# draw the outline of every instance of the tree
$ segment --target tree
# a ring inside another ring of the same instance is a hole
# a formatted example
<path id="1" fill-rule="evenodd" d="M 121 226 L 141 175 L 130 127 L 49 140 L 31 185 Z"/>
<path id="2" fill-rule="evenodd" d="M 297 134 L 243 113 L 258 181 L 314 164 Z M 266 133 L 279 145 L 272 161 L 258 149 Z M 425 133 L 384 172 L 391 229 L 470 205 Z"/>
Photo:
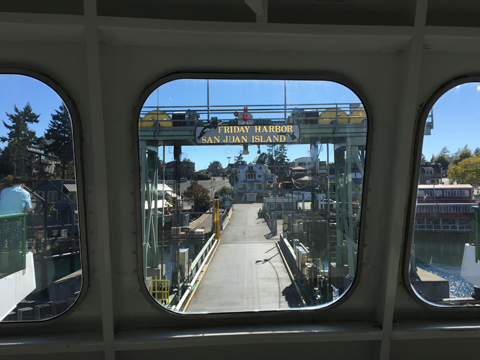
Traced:
<path id="1" fill-rule="evenodd" d="M 243 153 L 241 150 L 236 160 L 235 161 L 236 166 L 241 165 L 246 165 L 246 161 L 244 160 L 243 159 Z"/>
<path id="2" fill-rule="evenodd" d="M 184 158 L 181 162 L 192 162 L 192 160 L 188 158 Z"/>
<path id="3" fill-rule="evenodd" d="M 28 102 L 21 111 L 14 104 L 14 113 L 12 114 L 6 113 L 10 125 L 3 121 L 3 125 L 8 129 L 7 136 L 0 137 L 0 142 L 7 142 L 7 146 L 2 153 L 2 158 L 0 162 L 4 164 L 8 167 L 13 170 L 14 176 L 20 176 L 27 177 L 29 174 L 29 167 L 27 155 L 27 147 L 33 145 L 37 145 L 40 143 L 34 131 L 29 129 L 29 124 L 34 124 L 39 122 L 39 114 L 34 113 L 29 103 Z"/>
<path id="4" fill-rule="evenodd" d="M 474 156 L 480 156 L 480 149 L 478 146 L 474 151 Z"/>
<path id="5" fill-rule="evenodd" d="M 433 157 L 431 162 L 435 164 L 441 164 L 443 170 L 447 170 L 450 164 L 449 157 L 449 152 L 447 148 L 445 146 L 437 155 Z"/>
<path id="6" fill-rule="evenodd" d="M 222 168 L 222 164 L 218 161 L 213 161 L 209 164 L 208 169 L 211 170 L 221 170 Z"/>
<path id="7" fill-rule="evenodd" d="M 62 179 L 66 179 L 65 174 L 68 166 L 73 168 L 73 142 L 70 115 L 66 107 L 62 104 L 56 112 L 56 114 L 51 114 L 52 119 L 51 120 L 46 131 L 45 136 L 47 143 L 44 147 L 46 153 L 50 153 L 56 156 L 60 159 L 62 171 Z"/>
<path id="8" fill-rule="evenodd" d="M 230 187 L 226 186 L 222 186 L 220 189 L 216 190 L 215 195 L 221 196 L 226 195 L 230 195 L 232 191 L 232 189 Z"/>
<path id="9" fill-rule="evenodd" d="M 480 184 L 480 157 L 469 157 L 454 165 L 450 165 L 450 166 L 447 172 L 447 175 L 451 181 L 454 181 L 459 184 L 470 184 L 475 187 L 478 187 Z"/>
<path id="10" fill-rule="evenodd" d="M 211 205 L 211 200 L 208 189 L 201 185 L 196 181 L 191 181 L 190 185 L 184 192 L 184 196 L 188 198 L 193 199 L 194 203 L 194 207 L 195 211 L 203 212 L 209 209 Z"/>
<path id="11" fill-rule="evenodd" d="M 258 157 L 256 161 L 257 164 L 266 164 L 268 160 L 268 156 L 267 154 L 262 152 Z"/>
<path id="12" fill-rule="evenodd" d="M 287 162 L 288 162 L 287 153 L 287 146 L 283 144 L 281 144 L 275 148 L 274 155 L 274 160 L 275 164 L 283 164 Z"/>
<path id="13" fill-rule="evenodd" d="M 468 145 L 467 145 L 462 149 L 460 149 L 455 153 L 451 162 L 452 165 L 456 165 L 465 159 L 470 157 L 472 156 L 472 152 L 471 151 L 468 147 Z"/>
<path id="14" fill-rule="evenodd" d="M 237 173 L 237 169 L 233 169 L 235 170 L 231 171 L 229 179 L 229 183 L 230 183 L 232 187 L 234 187 L 236 182 L 238 181 Z"/>

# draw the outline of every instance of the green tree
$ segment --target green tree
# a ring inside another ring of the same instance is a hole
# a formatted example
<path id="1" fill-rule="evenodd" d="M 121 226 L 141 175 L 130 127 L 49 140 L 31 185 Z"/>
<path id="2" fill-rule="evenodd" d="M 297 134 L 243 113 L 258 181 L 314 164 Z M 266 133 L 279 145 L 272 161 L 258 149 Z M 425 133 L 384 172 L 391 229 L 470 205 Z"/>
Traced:
<path id="1" fill-rule="evenodd" d="M 266 164 L 268 160 L 268 156 L 267 153 L 263 153 L 263 151 L 258 157 L 256 161 L 257 164 Z"/>
<path id="2" fill-rule="evenodd" d="M 181 161 L 184 162 L 192 162 L 192 160 L 188 158 L 185 158 Z"/>
<path id="3" fill-rule="evenodd" d="M 480 156 L 480 149 L 478 146 L 474 151 L 474 156 Z"/>
<path id="4" fill-rule="evenodd" d="M 283 164 L 287 162 L 288 162 L 287 154 L 287 150 L 288 150 L 287 146 L 283 144 L 281 144 L 275 148 L 274 155 L 274 160 L 275 164 Z"/>
<path id="5" fill-rule="evenodd" d="M 229 182 L 233 188 L 238 180 L 237 173 L 237 169 L 233 169 L 230 174 L 229 181 Z"/>
<path id="6" fill-rule="evenodd" d="M 477 188 L 480 184 L 480 157 L 469 157 L 461 161 L 455 165 L 450 165 L 450 166 L 447 172 L 447 175 L 451 181 L 454 181 L 459 184 L 470 184 Z"/>
<path id="7" fill-rule="evenodd" d="M 13 114 L 6 113 L 8 118 L 7 120 L 10 124 L 4 121 L 2 122 L 8 131 L 6 136 L 0 137 L 0 142 L 7 142 L 7 146 L 2 153 L 2 158 L 0 162 L 6 165 L 8 168 L 13 170 L 14 176 L 19 176 L 28 177 L 30 171 L 29 160 L 27 156 L 27 150 L 28 146 L 40 144 L 39 138 L 36 136 L 35 131 L 31 130 L 28 125 L 38 123 L 39 114 L 34 113 L 29 103 L 20 111 L 15 104 Z"/>
<path id="8" fill-rule="evenodd" d="M 193 199 L 194 203 L 194 207 L 195 211 L 203 212 L 210 208 L 211 204 L 211 200 L 208 189 L 201 185 L 196 181 L 191 181 L 190 185 L 184 192 L 184 196 L 188 198 Z"/>
<path id="9" fill-rule="evenodd" d="M 232 191 L 232 189 L 228 186 L 222 186 L 220 189 L 216 190 L 215 195 L 221 196 L 226 195 L 230 195 Z"/>
<path id="10" fill-rule="evenodd" d="M 433 157 L 431 162 L 435 164 L 441 164 L 443 170 L 447 170 L 450 165 L 449 156 L 449 152 L 447 148 L 445 146 L 437 155 Z"/>
<path id="11" fill-rule="evenodd" d="M 454 155 L 451 162 L 452 165 L 456 165 L 458 164 L 465 159 L 470 157 L 472 156 L 472 152 L 468 147 L 468 145 L 467 145 L 463 148 L 458 150 Z"/>
<path id="12" fill-rule="evenodd" d="M 70 115 L 66 107 L 62 103 L 56 113 L 51 115 L 52 118 L 45 133 L 45 138 L 47 143 L 44 147 L 46 152 L 55 155 L 60 159 L 62 171 L 62 179 L 66 179 L 65 174 L 68 167 L 73 168 L 73 142 Z"/>
<path id="13" fill-rule="evenodd" d="M 240 152 L 236 160 L 235 159 L 235 164 L 236 166 L 241 165 L 245 165 L 247 164 L 245 160 L 243 158 L 243 154 L 241 150 Z"/>
<path id="14" fill-rule="evenodd" d="M 217 161 L 213 161 L 208 165 L 208 169 L 211 171 L 212 170 L 220 170 L 222 169 L 222 165 L 221 162 Z"/>

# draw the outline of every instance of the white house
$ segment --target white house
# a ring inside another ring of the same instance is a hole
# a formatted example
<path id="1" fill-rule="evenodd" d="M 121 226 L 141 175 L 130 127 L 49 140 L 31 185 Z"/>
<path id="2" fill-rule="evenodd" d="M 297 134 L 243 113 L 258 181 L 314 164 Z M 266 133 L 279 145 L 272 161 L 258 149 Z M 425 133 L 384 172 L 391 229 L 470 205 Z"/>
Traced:
<path id="1" fill-rule="evenodd" d="M 271 172 L 267 165 L 263 164 L 257 164 L 251 163 L 247 165 L 240 165 L 238 168 L 238 182 L 237 186 L 239 192 L 261 192 L 265 191 L 267 183 L 274 181 L 274 176 Z"/>

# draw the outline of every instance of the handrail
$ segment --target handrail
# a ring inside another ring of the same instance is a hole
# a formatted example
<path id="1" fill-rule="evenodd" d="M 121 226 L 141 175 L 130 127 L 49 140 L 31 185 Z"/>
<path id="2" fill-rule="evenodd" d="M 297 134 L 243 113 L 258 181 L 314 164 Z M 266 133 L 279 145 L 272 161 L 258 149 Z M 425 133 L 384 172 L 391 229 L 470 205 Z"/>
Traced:
<path id="1" fill-rule="evenodd" d="M 26 268 L 26 263 L 27 243 L 26 241 L 27 229 L 26 225 L 27 213 L 16 213 L 12 214 L 0 215 L 0 278 L 3 278 Z M 8 246 L 8 251 L 5 250 Z"/>
<path id="2" fill-rule="evenodd" d="M 205 245 L 193 261 L 189 270 L 189 277 L 192 278 L 192 274 L 193 275 L 199 270 L 197 269 L 198 265 L 200 265 L 207 254 L 213 243 L 215 239 L 215 234 L 212 234 L 212 235 L 209 239 Z"/>

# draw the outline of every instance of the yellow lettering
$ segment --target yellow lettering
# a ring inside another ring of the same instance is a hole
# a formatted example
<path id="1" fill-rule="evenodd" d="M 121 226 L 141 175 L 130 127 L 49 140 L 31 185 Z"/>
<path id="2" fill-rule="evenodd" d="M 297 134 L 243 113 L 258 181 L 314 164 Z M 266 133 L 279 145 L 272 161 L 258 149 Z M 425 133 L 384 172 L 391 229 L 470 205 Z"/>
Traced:
<path id="1" fill-rule="evenodd" d="M 262 132 L 268 132 L 268 130 L 266 126 L 264 126 Z"/>
<path id="2" fill-rule="evenodd" d="M 275 135 L 273 137 L 273 141 L 275 142 L 279 142 L 279 137 Z"/>
<path id="3" fill-rule="evenodd" d="M 210 138 L 212 137 L 208 137 L 207 142 L 208 143 L 213 143 L 212 139 Z"/>
<path id="4" fill-rule="evenodd" d="M 204 137 L 202 137 L 202 143 L 206 143 L 206 138 Z"/>
<path id="5" fill-rule="evenodd" d="M 272 142 L 272 140 L 270 136 L 268 136 L 266 142 Z"/>
<path id="6" fill-rule="evenodd" d="M 279 125 L 275 126 L 275 132 L 280 132 L 281 130 L 281 126 L 277 126 Z"/>
<path id="7" fill-rule="evenodd" d="M 220 137 L 218 136 L 214 136 L 214 141 L 215 143 L 219 143 L 220 141 Z"/>
<path id="8" fill-rule="evenodd" d="M 280 135 L 280 142 L 285 142 L 286 141 L 286 137 L 284 135 Z"/>
<path id="9" fill-rule="evenodd" d="M 274 131 L 275 126 L 269 126 L 269 130 L 270 132 L 274 132 L 275 130 Z"/>
<path id="10" fill-rule="evenodd" d="M 223 141 L 223 143 L 227 143 L 228 141 L 228 137 L 227 135 Z"/>
<path id="11" fill-rule="evenodd" d="M 219 128 L 218 126 L 218 133 L 220 134 L 222 129 L 221 125 Z"/>
<path id="12" fill-rule="evenodd" d="M 249 128 L 252 126 L 245 126 L 246 131 L 244 132 L 249 133 Z"/>
<path id="13" fill-rule="evenodd" d="M 287 127 L 285 126 L 281 126 L 281 132 L 286 132 L 287 131 Z"/>
<path id="14" fill-rule="evenodd" d="M 261 126 L 255 126 L 255 132 L 261 132 Z"/>
<path id="15" fill-rule="evenodd" d="M 230 133 L 230 128 L 229 127 L 225 127 L 224 132 L 225 133 Z"/>
<path id="16" fill-rule="evenodd" d="M 234 133 L 238 133 L 239 132 L 239 128 L 240 127 L 236 126 L 234 128 Z"/>
<path id="17" fill-rule="evenodd" d="M 287 126 L 288 130 L 286 131 L 290 132 L 293 132 L 293 127 L 290 125 Z"/>
<path id="18" fill-rule="evenodd" d="M 237 135 L 235 138 L 235 142 L 241 143 L 239 142 L 241 142 L 239 137 Z"/>
<path id="19" fill-rule="evenodd" d="M 249 142 L 247 140 L 247 136 L 242 136 L 242 142 Z"/>

